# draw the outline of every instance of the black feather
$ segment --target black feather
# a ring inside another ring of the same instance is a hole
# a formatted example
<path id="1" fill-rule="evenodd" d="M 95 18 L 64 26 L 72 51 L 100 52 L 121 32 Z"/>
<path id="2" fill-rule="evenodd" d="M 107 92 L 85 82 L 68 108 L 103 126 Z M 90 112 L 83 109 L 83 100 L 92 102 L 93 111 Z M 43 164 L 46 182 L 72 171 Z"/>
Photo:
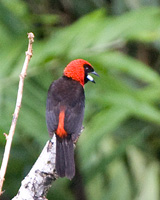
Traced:
<path id="1" fill-rule="evenodd" d="M 51 137 L 55 134 L 58 127 L 59 119 L 59 115 L 62 107 L 65 111 L 64 125 L 64 129 L 67 133 L 67 137 L 61 138 L 56 134 L 57 139 L 56 152 L 56 170 L 59 176 L 62 177 L 66 176 L 67 178 L 72 179 L 75 174 L 74 151 L 73 143 L 78 137 L 82 127 L 82 123 L 84 115 L 84 106 L 85 102 L 84 89 L 82 85 L 78 82 L 64 76 L 59 79 L 53 82 L 50 87 L 48 93 L 46 111 L 46 118 L 48 131 Z"/>
<path id="2" fill-rule="evenodd" d="M 64 153 L 64 149 L 62 144 L 62 140 L 60 138 L 58 139 L 57 137 L 56 142 L 56 169 L 57 173 L 60 177 L 64 177 L 65 175 L 65 161 L 64 157 L 65 157 Z"/>
<path id="3" fill-rule="evenodd" d="M 65 176 L 70 179 L 72 179 L 74 177 L 75 173 L 74 153 L 74 149 L 73 142 L 71 138 L 71 136 L 67 137 L 63 139 L 59 138 L 59 136 L 57 136 L 56 144 L 57 142 L 56 149 L 56 169 L 57 173 L 60 177 L 64 177 Z"/>

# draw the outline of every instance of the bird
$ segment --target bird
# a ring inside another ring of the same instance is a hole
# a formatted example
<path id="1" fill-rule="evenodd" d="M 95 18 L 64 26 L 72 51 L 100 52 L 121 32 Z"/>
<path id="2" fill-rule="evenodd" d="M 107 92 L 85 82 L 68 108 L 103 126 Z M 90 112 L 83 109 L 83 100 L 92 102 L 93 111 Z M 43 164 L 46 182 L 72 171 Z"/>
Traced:
<path id="1" fill-rule="evenodd" d="M 79 137 L 82 128 L 83 118 L 84 118 L 85 100 L 84 85 L 89 81 L 95 83 L 94 78 L 89 74 L 93 74 L 99 76 L 95 71 L 91 64 L 87 61 L 82 59 L 77 59 L 70 62 L 65 68 L 63 74 L 59 79 L 52 82 L 49 88 L 47 97 L 46 110 L 46 121 L 47 127 L 50 137 L 53 137 L 54 133 L 56 136 L 56 151 L 55 168 L 57 173 L 59 177 L 66 177 L 71 180 L 75 175 L 74 147 L 74 143 Z"/>

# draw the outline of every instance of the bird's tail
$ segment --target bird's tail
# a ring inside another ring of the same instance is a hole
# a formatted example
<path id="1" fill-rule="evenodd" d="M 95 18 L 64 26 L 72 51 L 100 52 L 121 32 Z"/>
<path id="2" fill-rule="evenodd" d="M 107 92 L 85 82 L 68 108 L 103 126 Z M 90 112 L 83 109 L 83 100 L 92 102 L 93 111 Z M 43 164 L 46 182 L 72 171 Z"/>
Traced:
<path id="1" fill-rule="evenodd" d="M 57 135 L 56 144 L 56 168 L 57 174 L 61 177 L 65 177 L 65 175 L 68 179 L 72 179 L 74 177 L 75 173 L 74 153 L 74 149 L 73 142 L 71 137 L 67 137 L 62 139 L 58 136 Z"/>

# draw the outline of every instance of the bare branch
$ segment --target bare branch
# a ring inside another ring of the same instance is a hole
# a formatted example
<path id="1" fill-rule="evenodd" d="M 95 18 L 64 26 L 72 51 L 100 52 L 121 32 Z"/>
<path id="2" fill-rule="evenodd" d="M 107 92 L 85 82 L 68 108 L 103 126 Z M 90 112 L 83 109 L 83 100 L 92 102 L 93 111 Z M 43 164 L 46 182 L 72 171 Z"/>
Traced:
<path id="1" fill-rule="evenodd" d="M 30 60 L 32 56 L 32 44 L 34 41 L 34 34 L 32 33 L 28 33 L 29 42 L 28 47 L 28 51 L 27 49 L 25 61 L 20 75 L 20 78 L 18 91 L 16 104 L 10 129 L 8 136 L 6 133 L 4 134 L 6 138 L 6 142 L 5 149 L 4 153 L 1 167 L 0 172 L 0 196 L 3 192 L 2 191 L 3 184 L 5 179 L 5 175 L 7 167 L 10 154 L 11 147 L 12 141 L 14 134 L 18 117 L 21 105 L 22 100 L 23 88 L 24 82 L 24 78 L 26 77 L 28 65 Z"/>
<path id="2" fill-rule="evenodd" d="M 51 140 L 47 142 L 40 155 L 37 160 L 28 174 L 21 183 L 21 186 L 17 194 L 12 200 L 47 200 L 46 197 L 48 191 L 51 186 L 53 181 L 56 181 L 59 177 L 57 174 L 55 167 L 56 149 L 56 138 L 55 134 L 54 134 Z M 74 148 L 76 147 L 76 143 L 78 139 L 74 142 Z M 83 127 L 81 131 L 82 133 L 83 129 Z"/>
<path id="3" fill-rule="evenodd" d="M 45 146 L 39 157 L 34 165 L 28 174 L 24 179 L 21 184 L 21 186 L 17 194 L 12 200 L 36 200 L 34 199 L 41 200 L 46 200 L 46 195 L 48 191 L 48 190 L 51 186 L 53 181 L 55 181 L 58 177 L 56 173 L 55 167 L 56 147 L 56 136 L 54 135 L 51 141 L 48 141 Z"/>

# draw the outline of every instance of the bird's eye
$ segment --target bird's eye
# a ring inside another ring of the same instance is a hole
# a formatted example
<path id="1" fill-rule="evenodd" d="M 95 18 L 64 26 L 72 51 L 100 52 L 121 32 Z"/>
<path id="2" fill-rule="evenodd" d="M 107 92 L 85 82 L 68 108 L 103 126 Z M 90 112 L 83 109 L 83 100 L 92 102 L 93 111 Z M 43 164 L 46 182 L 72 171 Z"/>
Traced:
<path id="1" fill-rule="evenodd" d="M 85 64 L 84 66 L 85 72 L 90 73 L 88 72 L 92 71 L 91 65 L 90 67 L 88 64 Z"/>

